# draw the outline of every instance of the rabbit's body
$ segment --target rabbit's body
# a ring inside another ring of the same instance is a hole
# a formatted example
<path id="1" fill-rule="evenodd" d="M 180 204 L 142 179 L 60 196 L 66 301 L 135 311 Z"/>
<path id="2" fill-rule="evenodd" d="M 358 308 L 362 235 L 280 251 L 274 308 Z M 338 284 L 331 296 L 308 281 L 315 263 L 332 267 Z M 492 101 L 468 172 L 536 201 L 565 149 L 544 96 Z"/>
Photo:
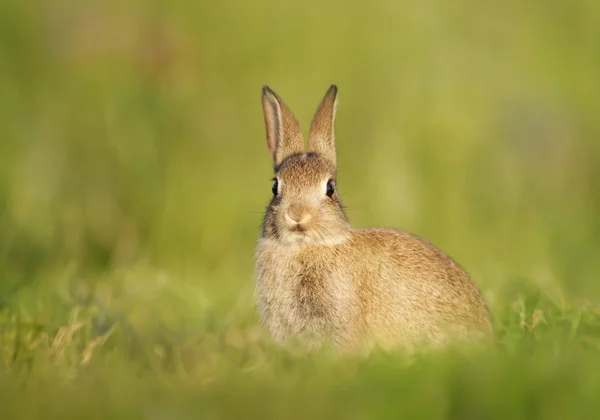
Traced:
<path id="1" fill-rule="evenodd" d="M 408 347 L 424 339 L 436 343 L 444 342 L 445 334 L 452 332 L 462 336 L 490 333 L 491 329 L 486 306 L 477 289 L 463 269 L 451 259 L 430 244 L 408 233 L 384 228 L 354 229 L 345 242 L 335 245 L 283 245 L 267 239 L 261 241 L 258 250 L 258 299 L 261 314 L 273 337 L 280 342 L 301 340 L 308 345 L 317 345 L 330 341 L 335 345 L 345 347 L 360 343 L 376 342 L 381 345 Z"/>
<path id="2" fill-rule="evenodd" d="M 302 153 L 303 145 L 297 123 L 282 101 L 272 91 L 265 89 L 263 96 L 268 144 L 275 161 L 276 182 L 273 188 L 274 196 L 268 208 L 257 252 L 257 298 L 262 318 L 274 338 L 280 342 L 296 342 L 313 348 L 328 343 L 343 348 L 375 344 L 386 347 L 410 348 L 422 340 L 435 344 L 446 342 L 450 337 L 467 338 L 491 335 L 492 330 L 487 306 L 477 287 L 462 268 L 447 255 L 428 242 L 410 233 L 388 228 L 351 229 L 335 187 L 336 168 L 333 129 L 336 89 L 332 88 L 324 99 L 313 121 L 308 153 Z"/>

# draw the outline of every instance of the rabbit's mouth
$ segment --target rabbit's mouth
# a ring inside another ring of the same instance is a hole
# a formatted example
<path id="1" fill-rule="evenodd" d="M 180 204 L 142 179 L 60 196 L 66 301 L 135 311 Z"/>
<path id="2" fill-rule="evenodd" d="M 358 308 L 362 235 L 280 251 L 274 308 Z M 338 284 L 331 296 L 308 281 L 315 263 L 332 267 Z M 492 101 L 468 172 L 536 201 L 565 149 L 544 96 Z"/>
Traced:
<path id="1" fill-rule="evenodd" d="M 300 244 L 307 244 L 312 242 L 312 239 L 307 231 L 307 228 L 304 226 L 296 226 L 288 228 L 287 238 L 287 242 L 291 243 Z"/>
<path id="2" fill-rule="evenodd" d="M 298 234 L 302 234 L 303 237 L 307 230 L 307 228 L 306 227 L 300 224 L 295 224 L 297 225 L 294 225 L 289 228 L 290 232 L 291 232 Z"/>

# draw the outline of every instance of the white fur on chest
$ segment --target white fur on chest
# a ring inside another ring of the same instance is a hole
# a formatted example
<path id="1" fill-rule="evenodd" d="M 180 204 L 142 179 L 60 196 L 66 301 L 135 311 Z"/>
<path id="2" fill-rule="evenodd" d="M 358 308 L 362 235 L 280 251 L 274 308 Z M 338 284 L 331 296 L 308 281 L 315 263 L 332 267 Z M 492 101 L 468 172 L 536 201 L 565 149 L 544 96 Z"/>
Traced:
<path id="1" fill-rule="evenodd" d="M 313 270 L 305 263 L 301 263 L 295 259 L 296 253 L 291 250 L 281 250 L 276 247 L 270 247 L 259 253 L 257 280 L 257 297 L 262 318 L 272 334 L 279 341 L 305 336 L 324 335 L 327 329 L 327 322 L 322 310 L 323 294 L 317 295 L 313 281 L 319 281 L 323 284 L 322 277 L 307 282 L 305 273 Z"/>
<path id="2" fill-rule="evenodd" d="M 261 315 L 263 320 L 276 340 L 281 341 L 292 339 L 321 342 L 327 337 L 335 334 L 339 328 L 341 311 L 346 308 L 349 302 L 345 302 L 343 282 L 336 281 L 335 267 L 325 265 L 322 259 L 314 258 L 301 247 L 293 248 L 286 246 L 269 246 L 261 245 L 258 250 L 257 279 L 257 298 Z"/>

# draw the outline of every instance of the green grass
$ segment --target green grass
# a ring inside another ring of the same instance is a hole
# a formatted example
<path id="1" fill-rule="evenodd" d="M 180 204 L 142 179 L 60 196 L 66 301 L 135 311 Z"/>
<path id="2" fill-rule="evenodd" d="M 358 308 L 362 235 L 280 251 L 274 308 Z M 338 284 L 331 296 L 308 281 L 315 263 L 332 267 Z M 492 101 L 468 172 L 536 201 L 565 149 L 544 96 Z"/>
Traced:
<path id="1" fill-rule="evenodd" d="M 600 60 L 600 5 L 595 1 L 483 2 L 430 0 L 423 2 L 272 1 L 236 2 L 5 0 L 0 3 L 0 402 L 2 418 L 241 418 L 596 418 L 600 408 L 600 153 Z M 337 141 L 340 191 L 353 226 L 387 225 L 406 229 L 431 240 L 467 268 L 490 302 L 497 334 L 494 348 L 452 349 L 415 356 L 377 353 L 365 360 L 339 358 L 332 354 L 303 355 L 274 345 L 259 322 L 253 300 L 253 256 L 262 216 L 270 194 L 271 164 L 265 142 L 260 90 L 266 83 L 285 99 L 306 130 L 320 98 L 332 82 L 338 85 Z"/>
<path id="2" fill-rule="evenodd" d="M 100 294 L 86 303 L 76 303 L 82 297 L 43 295 L 49 301 L 39 305 L 53 308 L 57 317 L 66 319 L 53 325 L 51 314 L 45 322 L 5 310 L 1 319 L 3 377 L 0 381 L 4 418 L 34 418 L 51 415 L 66 418 L 234 418 L 396 418 L 403 415 L 412 418 L 594 418 L 598 410 L 600 331 L 600 306 L 591 304 L 561 310 L 542 298 L 519 298 L 499 308 L 502 315 L 496 320 L 497 344 L 491 347 L 447 350 L 412 356 L 376 352 L 368 359 L 341 358 L 333 354 L 300 354 L 274 346 L 257 322 L 248 304 L 225 311 L 191 295 L 194 289 L 174 290 L 165 285 L 133 301 L 123 291 L 103 296 L 112 303 L 106 306 L 94 301 Z M 179 319 L 163 315 L 184 302 L 197 304 L 192 310 L 180 311 Z M 133 277 L 153 285 L 154 276 L 136 273 Z"/>

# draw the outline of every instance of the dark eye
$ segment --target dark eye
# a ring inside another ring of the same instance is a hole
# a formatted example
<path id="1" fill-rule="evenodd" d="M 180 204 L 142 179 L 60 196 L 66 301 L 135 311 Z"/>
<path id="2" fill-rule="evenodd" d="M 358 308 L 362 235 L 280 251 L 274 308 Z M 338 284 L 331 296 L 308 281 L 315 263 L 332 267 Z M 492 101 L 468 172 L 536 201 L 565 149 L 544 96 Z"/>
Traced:
<path id="1" fill-rule="evenodd" d="M 274 196 L 276 196 L 278 192 L 278 180 L 276 179 L 274 179 L 274 182 L 272 186 L 272 192 Z"/>
<path id="2" fill-rule="evenodd" d="M 326 193 L 328 197 L 332 197 L 335 191 L 335 187 L 333 182 L 334 181 L 330 180 L 327 182 Z"/>

